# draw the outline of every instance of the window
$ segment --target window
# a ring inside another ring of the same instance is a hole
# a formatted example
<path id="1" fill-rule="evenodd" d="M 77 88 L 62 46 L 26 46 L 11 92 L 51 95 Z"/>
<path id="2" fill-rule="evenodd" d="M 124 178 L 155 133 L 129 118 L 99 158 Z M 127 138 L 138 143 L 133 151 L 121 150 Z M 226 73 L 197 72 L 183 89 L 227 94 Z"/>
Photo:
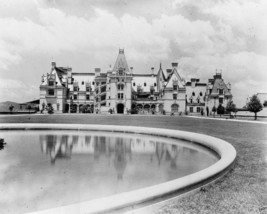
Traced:
<path id="1" fill-rule="evenodd" d="M 200 99 L 198 97 L 197 102 L 198 103 L 200 103 Z"/>
<path id="2" fill-rule="evenodd" d="M 171 109 L 172 112 L 178 112 L 178 104 L 172 104 Z"/>
<path id="3" fill-rule="evenodd" d="M 106 86 L 102 87 L 101 88 L 101 93 L 105 92 L 106 90 Z"/>
<path id="4" fill-rule="evenodd" d="M 223 89 L 219 89 L 219 94 L 222 95 L 224 90 Z"/>
<path id="5" fill-rule="evenodd" d="M 73 88 L 74 91 L 78 91 L 78 86 L 74 86 L 74 90 Z"/>
<path id="6" fill-rule="evenodd" d="M 197 112 L 199 113 L 201 109 L 199 108 L 201 107 L 197 107 Z"/>
<path id="7" fill-rule="evenodd" d="M 96 83 L 93 81 L 92 84 L 93 85 Z"/>
<path id="8" fill-rule="evenodd" d="M 54 96 L 55 94 L 54 95 L 54 90 L 53 89 L 49 89 L 48 92 L 49 97 L 50 96 Z"/>
<path id="9" fill-rule="evenodd" d="M 49 81 L 48 85 L 50 86 L 54 86 L 54 81 Z"/>
<path id="10" fill-rule="evenodd" d="M 57 111 L 61 110 L 60 109 L 60 103 L 57 103 Z"/>
<path id="11" fill-rule="evenodd" d="M 191 103 L 193 103 L 193 99 L 191 97 L 190 102 Z"/>
<path id="12" fill-rule="evenodd" d="M 199 95 L 202 96 L 202 92 L 201 91 Z"/>
<path id="13" fill-rule="evenodd" d="M 133 86 L 135 86 L 135 82 L 134 81 Z"/>
<path id="14" fill-rule="evenodd" d="M 74 100 L 77 100 L 77 96 L 78 95 L 74 94 Z"/>
<path id="15" fill-rule="evenodd" d="M 195 92 L 192 92 L 192 96 L 195 96 Z"/>
<path id="16" fill-rule="evenodd" d="M 124 85 L 122 84 L 118 84 L 117 88 L 119 89 L 117 90 L 123 90 L 124 89 Z"/>
<path id="17" fill-rule="evenodd" d="M 123 69 L 119 69 L 119 75 L 123 75 Z"/>
<path id="18" fill-rule="evenodd" d="M 144 86 L 146 86 L 146 82 L 144 82 Z"/>
<path id="19" fill-rule="evenodd" d="M 91 91 L 89 86 L 87 86 L 86 89 L 87 92 L 90 92 Z"/>
<path id="20" fill-rule="evenodd" d="M 158 84 L 154 83 L 154 87 L 158 86 L 156 85 Z"/>
<path id="21" fill-rule="evenodd" d="M 178 89 L 177 85 L 173 85 L 173 90 L 177 91 L 177 87 Z"/>
<path id="22" fill-rule="evenodd" d="M 173 99 L 176 100 L 177 100 L 177 94 L 173 94 Z"/>
<path id="23" fill-rule="evenodd" d="M 90 95 L 86 95 L 86 100 L 90 100 Z"/>
<path id="24" fill-rule="evenodd" d="M 82 81 L 82 85 L 84 85 L 84 81 Z"/>
<path id="25" fill-rule="evenodd" d="M 106 100 L 106 95 L 105 94 L 101 96 L 101 101 Z"/>
<path id="26" fill-rule="evenodd" d="M 123 93 L 118 93 L 118 99 L 123 99 Z"/>
<path id="27" fill-rule="evenodd" d="M 222 104 L 223 104 L 223 98 L 219 98 L 219 103 Z"/>
<path id="28" fill-rule="evenodd" d="M 193 111 L 193 107 L 190 107 L 190 111 L 192 114 Z"/>

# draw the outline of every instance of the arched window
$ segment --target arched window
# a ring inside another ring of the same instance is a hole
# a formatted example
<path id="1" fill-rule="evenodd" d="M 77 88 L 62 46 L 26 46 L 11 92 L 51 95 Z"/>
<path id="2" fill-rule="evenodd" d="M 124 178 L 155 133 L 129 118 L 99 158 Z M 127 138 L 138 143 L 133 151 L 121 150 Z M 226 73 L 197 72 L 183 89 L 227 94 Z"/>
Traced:
<path id="1" fill-rule="evenodd" d="M 200 96 L 202 96 L 202 92 L 200 92 Z"/>
<path id="2" fill-rule="evenodd" d="M 179 108 L 178 104 L 172 104 L 171 108 L 171 112 L 178 112 L 178 106 Z"/>
<path id="3" fill-rule="evenodd" d="M 195 96 L 195 92 L 192 92 L 192 96 Z"/>

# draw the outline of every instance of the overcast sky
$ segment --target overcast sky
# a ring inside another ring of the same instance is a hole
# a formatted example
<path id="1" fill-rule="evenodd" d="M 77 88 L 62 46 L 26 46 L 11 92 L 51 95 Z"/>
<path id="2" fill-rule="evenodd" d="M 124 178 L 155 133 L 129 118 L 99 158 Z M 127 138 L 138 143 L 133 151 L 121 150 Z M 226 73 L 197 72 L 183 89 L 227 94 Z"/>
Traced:
<path id="1" fill-rule="evenodd" d="M 39 87 L 42 75 L 50 71 L 52 60 L 56 61 L 57 66 L 67 66 L 72 67 L 74 72 L 93 72 L 95 67 L 100 67 L 103 72 L 110 66 L 114 65 L 119 49 L 124 47 L 128 65 L 134 67 L 134 73 L 149 73 L 152 66 L 157 70 L 161 61 L 164 69 L 171 67 L 170 62 L 179 62 L 178 70 L 181 76 L 188 81 L 193 77 L 199 77 L 201 82 L 205 82 L 214 75 L 216 71 L 221 72 L 226 83 L 231 82 L 235 103 L 240 107 L 244 106 L 247 97 L 259 92 L 267 92 L 267 42 L 267 1 L 261 0 L 159 0 L 75 0 L 39 0 L 0 0 L 0 101 L 7 101 L 24 102 L 39 98 Z"/>

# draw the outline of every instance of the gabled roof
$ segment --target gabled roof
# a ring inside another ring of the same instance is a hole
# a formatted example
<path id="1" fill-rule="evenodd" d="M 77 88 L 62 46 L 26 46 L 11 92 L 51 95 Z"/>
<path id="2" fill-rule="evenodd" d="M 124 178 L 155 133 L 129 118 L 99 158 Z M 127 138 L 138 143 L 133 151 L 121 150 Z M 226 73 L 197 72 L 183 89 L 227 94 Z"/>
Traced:
<path id="1" fill-rule="evenodd" d="M 125 72 L 129 72 L 129 68 L 127 63 L 126 58 L 124 54 L 124 49 L 119 49 L 119 53 L 116 60 L 113 70 L 113 73 L 115 70 L 115 72 L 119 70 L 119 68 L 123 68 Z"/>
<path id="2" fill-rule="evenodd" d="M 175 68 L 171 71 L 173 72 L 169 75 L 167 85 L 166 83 L 166 88 L 171 87 L 172 87 L 172 81 L 177 80 L 178 82 L 178 87 L 181 88 L 185 87 L 185 85 L 182 79 L 178 73 L 177 69 Z"/>

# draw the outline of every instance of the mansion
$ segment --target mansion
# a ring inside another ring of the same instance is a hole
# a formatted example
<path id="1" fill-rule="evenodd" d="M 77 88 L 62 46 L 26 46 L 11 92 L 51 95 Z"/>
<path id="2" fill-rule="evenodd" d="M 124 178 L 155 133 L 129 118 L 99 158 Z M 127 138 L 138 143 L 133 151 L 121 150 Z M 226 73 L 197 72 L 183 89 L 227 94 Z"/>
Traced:
<path id="1" fill-rule="evenodd" d="M 206 82 L 201 82 L 196 77 L 187 82 L 178 74 L 178 63 L 172 63 L 170 69 L 164 70 L 160 64 L 158 71 L 152 67 L 149 74 L 139 73 L 133 72 L 133 67 L 128 67 L 127 61 L 123 49 L 119 49 L 119 53 L 116 60 L 113 68 L 105 72 L 101 72 L 101 68 L 95 68 L 94 73 L 82 73 L 72 72 L 72 68 L 66 67 L 57 67 L 55 62 L 52 62 L 52 67 L 50 72 L 42 76 L 42 82 L 40 86 L 40 109 L 44 109 L 48 106 L 52 106 L 55 113 L 88 113 L 141 114 L 183 114 L 187 113 L 192 114 L 206 114 L 210 112 L 215 105 L 216 109 L 220 103 L 225 107 L 232 98 L 230 83 L 226 84 L 222 78 L 221 73 L 217 73 L 210 79 Z"/>

